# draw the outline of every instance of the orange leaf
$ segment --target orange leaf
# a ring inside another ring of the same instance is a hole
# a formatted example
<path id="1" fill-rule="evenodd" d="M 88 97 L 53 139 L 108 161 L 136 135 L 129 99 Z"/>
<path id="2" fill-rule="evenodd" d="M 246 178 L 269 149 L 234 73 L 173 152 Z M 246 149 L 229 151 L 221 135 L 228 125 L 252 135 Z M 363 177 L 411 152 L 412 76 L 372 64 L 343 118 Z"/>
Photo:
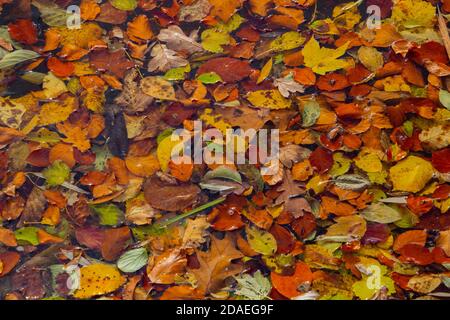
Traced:
<path id="1" fill-rule="evenodd" d="M 413 244 L 414 245 L 425 246 L 426 241 L 427 237 L 427 232 L 424 230 L 409 230 L 399 235 L 395 240 L 393 245 L 393 249 L 397 252 L 403 248 L 404 246 Z"/>
<path id="2" fill-rule="evenodd" d="M 82 0 L 81 5 L 80 3 L 81 18 L 84 20 L 94 20 L 100 12 L 101 10 L 99 5 L 93 0 Z"/>
<path id="3" fill-rule="evenodd" d="M 38 239 L 40 244 L 59 243 L 63 242 L 65 240 L 61 238 L 53 235 L 52 235 L 41 229 L 40 228 L 37 232 Z"/>
<path id="4" fill-rule="evenodd" d="M 74 64 L 71 62 L 63 62 L 59 60 L 59 59 L 55 57 L 48 58 L 47 65 L 49 69 L 49 70 L 53 72 L 56 76 L 64 78 L 69 76 L 73 74 L 74 69 Z"/>
<path id="5" fill-rule="evenodd" d="M 10 230 L 2 227 L 0 227 L 0 243 L 1 243 L 7 246 L 17 246 L 17 242 L 13 231 Z"/>
<path id="6" fill-rule="evenodd" d="M 171 160 L 169 163 L 169 168 L 172 175 L 180 181 L 187 182 L 190 178 L 192 174 L 194 166 L 190 158 L 186 161 L 181 160 L 183 159 L 178 159 L 177 163 L 175 163 Z"/>
<path id="7" fill-rule="evenodd" d="M 160 169 L 159 163 L 158 159 L 154 156 L 150 154 L 146 156 L 130 156 L 125 159 L 126 166 L 130 172 L 138 176 L 143 177 L 147 177 L 152 175 Z"/>
<path id="8" fill-rule="evenodd" d="M 129 182 L 128 172 L 126 166 L 125 161 L 117 157 L 113 157 L 108 160 L 108 165 L 109 167 L 113 172 L 117 180 L 117 183 L 123 185 L 127 185 Z"/>
<path id="9" fill-rule="evenodd" d="M 76 164 L 76 161 L 74 157 L 74 153 L 72 145 L 71 145 L 64 143 L 57 143 L 57 144 L 53 146 L 50 150 L 49 155 L 49 162 L 52 163 L 57 160 L 61 160 L 65 163 L 71 168 Z"/>
<path id="10" fill-rule="evenodd" d="M 129 22 L 127 28 L 127 33 L 131 40 L 136 41 L 134 42 L 141 43 L 143 39 L 145 41 L 144 42 L 151 39 L 153 37 L 153 33 L 150 27 L 150 24 L 148 19 L 147 16 L 143 15 L 139 15 L 132 20 L 134 21 Z"/>
<path id="11" fill-rule="evenodd" d="M 301 285 L 307 283 L 311 283 L 313 279 L 313 275 L 308 265 L 301 261 L 297 261 L 295 269 L 294 274 L 290 275 L 281 275 L 272 271 L 271 276 L 272 285 L 279 293 L 288 298 L 293 298 L 301 295 L 303 293 L 297 290 Z"/>

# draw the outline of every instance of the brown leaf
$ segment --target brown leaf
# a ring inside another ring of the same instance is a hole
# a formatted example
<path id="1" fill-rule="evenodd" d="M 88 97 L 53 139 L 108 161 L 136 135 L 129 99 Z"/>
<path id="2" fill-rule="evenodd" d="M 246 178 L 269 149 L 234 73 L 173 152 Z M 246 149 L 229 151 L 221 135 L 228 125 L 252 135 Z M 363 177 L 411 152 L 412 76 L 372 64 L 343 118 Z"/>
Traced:
<path id="1" fill-rule="evenodd" d="M 153 207 L 157 209 L 174 212 L 182 210 L 194 204 L 197 200 L 201 189 L 196 185 L 188 183 L 181 183 L 176 185 L 161 181 L 156 175 L 154 175 L 145 181 L 143 189 L 146 201 Z"/>
<path id="2" fill-rule="evenodd" d="M 251 68 L 248 61 L 225 57 L 221 57 L 212 59 L 201 65 L 197 71 L 197 75 L 200 75 L 204 73 L 214 72 L 218 74 L 224 82 L 230 83 L 239 81 L 249 76 L 251 72 Z"/>
<path id="3" fill-rule="evenodd" d="M 197 258 L 201 268 L 189 270 L 196 276 L 198 283 L 197 288 L 209 292 L 217 292 L 223 285 L 223 281 L 228 277 L 237 274 L 242 270 L 242 266 L 231 261 L 243 257 L 242 253 L 236 249 L 234 240 L 228 232 L 224 239 L 220 240 L 212 235 L 211 239 L 211 243 L 209 251 L 204 251 L 196 250 Z"/>

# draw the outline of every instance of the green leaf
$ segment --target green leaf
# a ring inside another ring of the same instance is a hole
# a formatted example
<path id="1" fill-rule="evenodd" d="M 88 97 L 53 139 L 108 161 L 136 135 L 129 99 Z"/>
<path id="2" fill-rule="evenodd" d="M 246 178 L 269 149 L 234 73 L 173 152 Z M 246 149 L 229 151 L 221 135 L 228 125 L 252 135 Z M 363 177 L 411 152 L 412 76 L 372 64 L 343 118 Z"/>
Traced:
<path id="1" fill-rule="evenodd" d="M 205 84 L 214 84 L 218 82 L 222 82 L 222 78 L 216 73 L 214 72 L 210 72 L 208 73 L 204 73 L 198 76 L 197 79 L 198 80 Z"/>
<path id="2" fill-rule="evenodd" d="M 276 52 L 289 50 L 297 48 L 303 44 L 305 40 L 305 38 L 298 32 L 294 31 L 290 31 L 285 33 L 271 42 L 270 44 L 270 48 Z"/>
<path id="3" fill-rule="evenodd" d="M 54 27 L 61 26 L 66 26 L 69 15 L 66 10 L 63 9 L 56 4 L 52 2 L 45 2 L 36 0 L 32 0 L 32 5 L 38 9 L 40 13 L 40 17 L 42 18 L 43 22 L 50 26 Z"/>
<path id="4" fill-rule="evenodd" d="M 215 53 L 219 53 L 223 52 L 222 46 L 229 44 L 231 40 L 231 36 L 227 33 L 223 31 L 219 31 L 214 28 L 212 29 L 208 29 L 202 32 L 201 37 L 201 44 L 204 49 L 211 52 Z"/>
<path id="5" fill-rule="evenodd" d="M 377 202 L 379 203 L 374 203 L 370 205 L 360 213 L 367 221 L 382 223 L 385 224 L 395 222 L 403 218 L 400 212 L 385 204 L 381 202 Z"/>
<path id="6" fill-rule="evenodd" d="M 243 21 L 246 21 L 240 15 L 234 14 L 228 21 L 227 23 L 220 22 L 215 26 L 202 32 L 201 37 L 202 43 L 202 47 L 206 50 L 214 53 L 218 53 L 223 52 L 222 46 L 229 44 L 232 38 L 229 33 L 239 28 Z"/>
<path id="7" fill-rule="evenodd" d="M 38 130 L 38 131 L 30 133 L 26 138 L 26 140 L 31 141 L 42 143 L 54 144 L 58 143 L 61 139 L 61 138 L 58 133 L 51 131 L 46 128 L 42 128 Z"/>
<path id="8" fill-rule="evenodd" d="M 39 244 L 37 233 L 40 229 L 36 227 L 22 227 L 24 228 L 17 229 L 14 233 L 17 241 L 23 241 L 30 244 L 34 246 Z"/>
<path id="9" fill-rule="evenodd" d="M 0 61 L 0 69 L 7 69 L 13 67 L 18 64 L 26 61 L 34 59 L 39 57 L 40 55 L 33 51 L 20 49 L 6 54 Z"/>
<path id="10" fill-rule="evenodd" d="M 450 92 L 449 92 L 445 90 L 441 89 L 439 92 L 439 99 L 442 105 L 449 110 L 450 110 Z"/>
<path id="11" fill-rule="evenodd" d="M 96 156 L 94 164 L 96 170 L 101 171 L 105 170 L 107 160 L 112 157 L 112 155 L 109 150 L 109 149 L 106 144 L 102 146 L 93 145 L 92 150 L 95 154 Z"/>
<path id="12" fill-rule="evenodd" d="M 257 252 L 263 255 L 271 255 L 275 253 L 277 249 L 277 244 L 276 240 L 272 234 L 266 231 L 257 228 L 251 227 L 246 228 L 247 239 L 252 249 Z"/>
<path id="13" fill-rule="evenodd" d="M 46 74 L 38 72 L 32 71 L 30 71 L 25 73 L 20 77 L 24 80 L 37 85 L 42 84 L 46 75 Z"/>
<path id="14" fill-rule="evenodd" d="M 191 71 L 190 63 L 185 66 L 180 67 L 176 68 L 173 68 L 167 71 L 164 75 L 164 79 L 169 81 L 173 81 L 184 80 L 185 78 L 185 73 L 187 73 Z"/>
<path id="15" fill-rule="evenodd" d="M 112 5 L 114 7 L 120 10 L 126 11 L 130 11 L 134 10 L 137 6 L 137 0 L 110 0 L 110 2 Z"/>
<path id="16" fill-rule="evenodd" d="M 70 178 L 70 169 L 67 165 L 67 164 L 60 160 L 56 160 L 52 165 L 45 169 L 42 173 L 46 181 L 49 186 L 57 186 L 61 185 Z"/>
<path id="17" fill-rule="evenodd" d="M 148 254 L 145 248 L 141 247 L 141 248 L 132 249 L 124 253 L 117 261 L 117 265 L 120 270 L 124 272 L 131 273 L 136 271 L 140 269 L 146 265 L 148 261 Z"/>
<path id="18" fill-rule="evenodd" d="M 348 172 L 351 166 L 352 160 L 344 156 L 345 155 L 341 152 L 337 152 L 333 154 L 333 165 L 329 172 L 330 175 L 334 178 L 343 175 Z"/>
<path id="19" fill-rule="evenodd" d="M 119 209 L 116 205 L 109 203 L 111 204 L 104 204 L 92 205 L 90 206 L 99 217 L 99 221 L 101 225 L 115 226 L 119 224 L 123 221 L 124 215 L 124 214 L 120 208 Z"/>
<path id="20" fill-rule="evenodd" d="M 271 288 L 271 283 L 267 278 L 263 276 L 260 270 L 257 270 L 253 275 L 245 274 L 235 277 L 237 282 L 238 286 L 235 292 L 236 295 L 242 296 L 247 299 L 252 300 L 263 300 L 267 298 L 270 292 Z"/>
<path id="21" fill-rule="evenodd" d="M 316 101 L 312 100 L 305 103 L 302 113 L 302 123 L 303 127 L 309 127 L 313 126 L 316 122 L 320 115 L 320 106 Z"/>
<path id="22" fill-rule="evenodd" d="M 203 180 L 205 181 L 213 179 L 222 179 L 231 180 L 240 183 L 242 183 L 242 179 L 240 175 L 237 171 L 230 168 L 231 167 L 223 166 L 219 166 L 219 167 L 211 171 L 209 171 L 204 175 Z"/>
<path id="23" fill-rule="evenodd" d="M 247 164 L 242 164 L 237 166 L 239 171 L 246 177 L 251 186 L 252 185 L 256 192 L 261 191 L 263 190 L 264 186 L 264 182 L 262 178 L 261 173 L 256 167 L 255 165 Z"/>

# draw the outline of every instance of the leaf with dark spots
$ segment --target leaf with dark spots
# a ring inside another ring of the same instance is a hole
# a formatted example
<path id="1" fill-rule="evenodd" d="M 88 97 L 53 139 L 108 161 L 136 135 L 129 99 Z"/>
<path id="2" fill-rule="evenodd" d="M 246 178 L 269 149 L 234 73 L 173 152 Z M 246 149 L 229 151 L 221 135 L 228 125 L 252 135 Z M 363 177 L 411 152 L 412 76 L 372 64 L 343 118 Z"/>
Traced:
<path id="1" fill-rule="evenodd" d="M 153 207 L 160 210 L 171 211 L 173 212 L 182 210 L 194 204 L 198 199 L 200 192 L 200 188 L 196 185 L 187 183 L 177 184 L 171 184 L 162 181 L 155 175 L 145 181 L 143 188 L 146 201 Z"/>
<path id="2" fill-rule="evenodd" d="M 248 61 L 225 57 L 212 59 L 201 65 L 197 71 L 197 76 L 205 73 L 214 72 L 219 75 L 224 82 L 230 83 L 239 81 L 249 76 L 251 72 L 251 68 Z"/>

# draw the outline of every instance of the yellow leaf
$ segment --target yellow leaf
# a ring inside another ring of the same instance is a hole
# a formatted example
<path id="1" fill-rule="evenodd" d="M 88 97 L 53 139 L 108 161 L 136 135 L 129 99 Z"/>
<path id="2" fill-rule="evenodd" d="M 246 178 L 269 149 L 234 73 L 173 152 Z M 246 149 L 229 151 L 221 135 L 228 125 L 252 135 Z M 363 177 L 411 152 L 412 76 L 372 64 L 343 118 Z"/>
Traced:
<path id="1" fill-rule="evenodd" d="M 384 65 L 384 59 L 382 54 L 373 47 L 369 47 L 363 46 L 358 49 L 358 58 L 363 65 L 368 69 L 373 72 L 374 72 Z"/>
<path id="2" fill-rule="evenodd" d="M 431 164 L 427 161 L 419 157 L 415 156 L 410 156 L 405 159 L 401 161 L 394 166 L 390 168 L 390 178 L 393 184 L 393 191 L 401 191 L 416 192 L 420 191 L 433 176 L 433 168 Z"/>
<path id="3" fill-rule="evenodd" d="M 397 0 L 394 5 L 391 18 L 398 27 L 407 29 L 412 28 L 423 27 L 432 28 L 434 25 L 435 17 L 436 15 L 434 6 L 430 3 L 426 1 L 418 0 Z"/>
<path id="4" fill-rule="evenodd" d="M 58 131 L 66 136 L 63 141 L 71 144 L 76 147 L 79 151 L 84 152 L 91 148 L 90 140 L 87 137 L 87 129 L 83 129 L 79 126 L 73 125 L 67 121 L 66 122 L 57 124 Z"/>
<path id="5" fill-rule="evenodd" d="M 68 91 L 68 90 L 64 82 L 53 74 L 53 73 L 50 72 L 44 77 L 43 82 L 43 88 L 45 97 L 48 99 L 56 98 L 57 97 L 63 93 Z"/>
<path id="6" fill-rule="evenodd" d="M 60 41 L 61 45 L 71 45 L 75 44 L 79 47 L 85 49 L 89 49 L 89 43 L 92 41 L 101 39 L 103 30 L 100 26 L 95 23 L 83 23 L 79 28 L 75 28 L 59 27 L 55 28 L 60 36 Z"/>
<path id="7" fill-rule="evenodd" d="M 361 151 L 355 159 L 355 163 L 357 167 L 358 167 L 366 172 L 374 173 L 377 172 L 381 172 L 383 168 L 382 169 L 382 164 L 380 160 L 376 154 L 372 152 L 368 151 Z"/>
<path id="8" fill-rule="evenodd" d="M 399 92 L 397 91 L 411 92 L 411 89 L 409 85 L 405 82 L 404 78 L 400 75 L 396 75 L 394 76 L 390 76 L 385 78 L 381 80 L 376 81 L 374 85 L 375 87 L 383 90 L 389 92 Z"/>
<path id="9" fill-rule="evenodd" d="M 76 108 L 76 99 L 73 97 L 67 97 L 63 103 L 54 102 L 50 102 L 43 105 L 40 111 L 40 125 L 45 126 L 45 125 L 54 124 L 60 122 L 65 121 Z"/>
<path id="10" fill-rule="evenodd" d="M 267 78 L 270 73 L 272 69 L 273 61 L 271 57 L 266 64 L 263 67 L 259 76 L 257 80 L 257 84 L 261 83 L 263 81 Z"/>
<path id="11" fill-rule="evenodd" d="M 203 121 L 207 124 L 218 129 L 219 130 L 224 134 L 226 134 L 226 130 L 230 128 L 232 128 L 232 126 L 223 120 L 220 119 L 220 116 L 216 115 L 213 115 L 212 112 L 213 110 L 210 108 L 206 108 L 203 113 L 199 115 L 199 119 Z"/>
<path id="12" fill-rule="evenodd" d="M 172 158 L 172 153 L 174 148 L 180 144 L 182 144 L 183 141 L 181 137 L 173 134 L 171 134 L 171 135 L 163 139 L 158 145 L 156 154 L 162 171 L 164 172 L 167 171 L 169 162 Z"/>
<path id="13" fill-rule="evenodd" d="M 125 277 L 122 276 L 115 266 L 99 263 L 95 264 L 92 264 L 81 268 L 80 273 L 80 287 L 75 291 L 74 296 L 76 298 L 85 299 L 100 295 L 106 294 L 116 290 L 125 283 Z"/>
<path id="14" fill-rule="evenodd" d="M 148 95 L 158 99 L 165 100 L 176 100 L 175 91 L 172 85 L 169 81 L 165 80 L 162 77 L 150 76 L 142 79 L 140 86 L 143 92 Z"/>
<path id="15" fill-rule="evenodd" d="M 321 48 L 318 42 L 312 36 L 311 38 L 302 50 L 305 66 L 312 68 L 313 71 L 318 74 L 323 75 L 328 72 L 337 70 L 343 68 L 347 66 L 347 62 L 338 58 L 345 54 L 348 47 L 348 42 L 342 46 L 336 49 Z"/>
<path id="16" fill-rule="evenodd" d="M 291 100 L 284 98 L 278 90 L 259 90 L 248 93 L 247 98 L 255 107 L 265 108 L 272 109 L 285 109 L 291 107 Z"/>

